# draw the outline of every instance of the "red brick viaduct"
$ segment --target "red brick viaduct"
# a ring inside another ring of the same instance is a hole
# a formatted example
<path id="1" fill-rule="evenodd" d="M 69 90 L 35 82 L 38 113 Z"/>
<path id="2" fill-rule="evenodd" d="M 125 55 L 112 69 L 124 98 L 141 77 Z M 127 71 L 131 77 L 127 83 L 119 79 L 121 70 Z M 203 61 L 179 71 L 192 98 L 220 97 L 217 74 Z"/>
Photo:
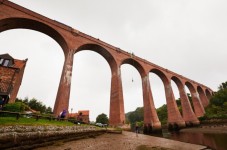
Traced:
<path id="1" fill-rule="evenodd" d="M 209 88 L 201 84 L 180 75 L 136 56 L 131 57 L 131 54 L 88 35 L 61 23 L 46 17 L 27 9 L 6 0 L 0 0 L 0 32 L 7 30 L 19 28 L 30 29 L 41 32 L 51 37 L 60 45 L 64 53 L 65 59 L 54 108 L 54 114 L 59 114 L 60 111 L 64 109 L 68 109 L 70 92 L 71 80 L 74 54 L 83 50 L 90 50 L 98 53 L 103 56 L 110 66 L 112 75 L 111 80 L 110 108 L 109 119 L 111 125 L 122 125 L 125 121 L 125 117 L 123 96 L 121 76 L 121 72 L 120 68 L 122 64 L 130 64 L 136 68 L 141 76 L 143 92 L 144 116 L 144 122 L 145 126 L 150 126 L 154 129 L 160 129 L 161 124 L 157 115 L 155 108 L 149 81 L 149 72 L 153 72 L 160 77 L 164 85 L 168 112 L 168 124 L 176 124 L 183 127 L 189 123 L 195 124 L 199 124 L 197 117 L 204 115 L 204 109 L 208 104 L 213 91 Z M 182 106 L 182 117 L 177 107 L 171 84 L 171 80 L 175 82 L 178 88 Z M 184 87 L 187 86 L 191 94 L 194 108 L 194 112 L 191 106 Z"/>

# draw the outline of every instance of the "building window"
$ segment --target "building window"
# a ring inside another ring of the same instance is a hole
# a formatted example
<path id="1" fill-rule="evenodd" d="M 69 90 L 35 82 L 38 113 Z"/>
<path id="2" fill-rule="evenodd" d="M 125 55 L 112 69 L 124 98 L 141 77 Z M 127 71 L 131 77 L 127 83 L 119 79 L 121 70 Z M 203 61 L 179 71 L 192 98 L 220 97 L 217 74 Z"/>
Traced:
<path id="1" fill-rule="evenodd" d="M 2 66 L 4 59 L 1 58 L 0 61 L 0 66 L 1 64 Z"/>
<path id="2" fill-rule="evenodd" d="M 9 60 L 5 60 L 3 66 L 8 66 L 9 62 Z"/>

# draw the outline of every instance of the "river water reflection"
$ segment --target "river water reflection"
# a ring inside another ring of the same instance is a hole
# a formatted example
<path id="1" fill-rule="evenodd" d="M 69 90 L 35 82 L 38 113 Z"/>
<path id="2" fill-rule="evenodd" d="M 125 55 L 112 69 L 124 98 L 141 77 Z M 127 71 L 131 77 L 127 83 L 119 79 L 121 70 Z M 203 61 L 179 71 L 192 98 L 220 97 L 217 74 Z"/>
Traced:
<path id="1" fill-rule="evenodd" d="M 171 133 L 167 131 L 169 130 L 163 130 L 162 135 L 158 135 L 161 136 L 163 136 L 162 137 L 175 140 L 189 143 L 202 145 L 206 146 L 212 149 L 219 150 L 227 150 L 227 134 L 219 134 L 221 133 L 215 134 L 211 133 L 189 132 L 175 132 Z"/>

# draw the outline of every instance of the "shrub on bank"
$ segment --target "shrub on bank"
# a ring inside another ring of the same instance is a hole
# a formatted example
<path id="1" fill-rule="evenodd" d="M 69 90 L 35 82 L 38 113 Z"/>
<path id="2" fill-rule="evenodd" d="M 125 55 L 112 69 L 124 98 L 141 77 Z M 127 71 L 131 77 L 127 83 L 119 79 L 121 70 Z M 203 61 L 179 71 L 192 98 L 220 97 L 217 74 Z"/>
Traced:
<path id="1" fill-rule="evenodd" d="M 21 102 L 16 102 L 14 103 L 10 103 L 6 104 L 3 108 L 4 111 L 19 112 L 21 112 L 29 110 L 29 107 L 28 106 Z"/>

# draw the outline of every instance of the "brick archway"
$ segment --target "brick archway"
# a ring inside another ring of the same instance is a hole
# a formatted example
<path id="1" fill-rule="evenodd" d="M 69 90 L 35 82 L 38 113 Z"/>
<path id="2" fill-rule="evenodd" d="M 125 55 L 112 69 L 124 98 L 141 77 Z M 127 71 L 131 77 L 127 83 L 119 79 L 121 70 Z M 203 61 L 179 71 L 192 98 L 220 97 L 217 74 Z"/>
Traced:
<path id="1" fill-rule="evenodd" d="M 103 46 L 96 44 L 91 43 L 93 44 L 88 43 L 90 44 L 84 44 L 79 47 L 75 52 L 75 54 L 78 52 L 85 50 L 90 50 L 95 52 L 101 55 L 108 63 L 110 67 L 112 74 L 113 72 L 117 67 L 117 63 L 115 59 L 112 54 L 107 50 L 109 49 L 105 49 Z"/>
<path id="2" fill-rule="evenodd" d="M 122 60 L 120 65 L 127 64 L 128 64 L 134 67 L 139 73 L 141 77 L 141 78 L 145 76 L 146 76 L 145 70 L 144 69 L 142 65 L 136 60 L 131 57 L 132 58 L 127 58 Z"/>
<path id="3" fill-rule="evenodd" d="M 199 121 L 195 115 L 195 113 L 194 113 L 189 100 L 187 94 L 185 90 L 185 87 L 182 81 L 176 76 L 172 76 L 171 78 L 176 84 L 177 85 L 180 97 L 180 98 L 182 109 L 183 118 L 186 124 L 186 125 L 190 125 L 191 123 L 194 124 L 199 124 Z"/>
<path id="4" fill-rule="evenodd" d="M 205 92 L 208 99 L 210 100 L 211 96 L 212 98 L 213 92 L 210 92 L 210 90 L 206 89 Z"/>
<path id="5" fill-rule="evenodd" d="M 179 85 L 180 91 L 183 89 L 180 81 L 188 87 L 192 96 L 196 116 L 200 116 L 204 114 L 204 109 L 200 101 L 196 87 L 200 86 L 205 92 L 208 98 L 211 94 L 212 90 L 209 88 L 197 82 L 191 80 L 183 76 L 136 56 L 122 50 L 91 36 L 90 36 L 62 23 L 53 20 L 6 0 L 0 0 L 0 32 L 7 30 L 19 28 L 30 29 L 44 33 L 52 38 L 61 46 L 65 56 L 65 60 L 59 85 L 54 108 L 54 114 L 57 115 L 64 109 L 68 109 L 73 62 L 73 57 L 76 52 L 87 49 L 95 51 L 104 57 L 109 64 L 112 72 L 111 82 L 110 109 L 110 124 L 115 126 L 124 124 L 125 120 L 122 88 L 121 73 L 120 68 L 121 64 L 126 63 L 131 64 L 135 63 L 133 66 L 138 70 L 142 78 L 143 90 L 143 96 L 144 106 L 146 106 L 145 114 L 145 124 L 154 128 L 160 128 L 160 122 L 158 119 L 153 100 L 149 80 L 149 72 L 152 72 L 159 76 L 163 82 L 165 90 L 168 110 L 168 120 L 169 124 L 177 124 L 181 126 L 185 124 L 177 108 L 171 85 L 171 78 Z"/>
<path id="6" fill-rule="evenodd" d="M 204 109 L 203 105 L 202 104 L 198 93 L 196 89 L 193 85 L 193 84 L 187 81 L 185 84 L 188 88 L 191 94 L 192 98 L 192 102 L 194 107 L 194 111 L 197 117 L 199 117 L 203 116 L 205 112 Z"/>
<path id="7" fill-rule="evenodd" d="M 111 71 L 111 85 L 110 100 L 110 104 L 109 121 L 111 125 L 116 125 L 125 121 L 124 110 L 123 95 L 122 91 L 121 78 L 120 73 L 119 66 L 116 61 L 112 54 L 108 51 L 108 48 L 104 48 L 103 46 L 97 44 L 91 43 L 87 43 L 89 44 L 84 44 L 78 47 L 80 48 L 76 49 L 75 54 L 78 52 L 85 50 L 88 50 L 93 51 L 101 55 L 108 63 L 110 67 Z"/>
<path id="8" fill-rule="evenodd" d="M 36 21 L 38 20 L 34 20 L 27 18 L 20 18 L 14 17 L 12 18 L 8 18 L 0 20 L 0 32 L 7 31 L 5 30 L 18 29 L 30 29 L 36 31 L 38 31 L 47 35 L 51 38 L 55 40 L 61 47 L 64 52 L 68 50 L 68 46 L 66 41 L 62 35 L 56 30 L 46 24 L 42 22 Z"/>
<path id="9" fill-rule="evenodd" d="M 9 18 L 5 18 L 0 20 L 0 32 L 1 32 L 14 29 L 29 29 L 35 31 L 37 31 L 46 35 L 55 40 L 60 46 L 61 47 L 64 54 L 64 58 L 66 58 L 68 51 L 69 51 L 68 44 L 63 36 L 58 31 L 47 24 L 44 23 L 37 20 L 34 20 L 30 18 L 15 17 L 11 17 Z M 16 97 L 16 95 L 11 95 L 11 97 Z M 16 101 L 14 100 L 16 99 L 12 100 L 10 101 L 12 102 Z"/>
<path id="10" fill-rule="evenodd" d="M 162 81 L 164 86 L 166 99 L 167 109 L 168 120 L 168 124 L 171 125 L 177 124 L 177 125 L 182 127 L 185 126 L 185 123 L 177 107 L 177 106 L 173 92 L 171 84 L 171 78 L 169 78 L 169 74 L 168 73 L 166 74 L 162 71 L 159 69 L 153 68 L 155 69 L 150 70 L 150 72 L 152 72 L 159 76 Z"/>
<path id="11" fill-rule="evenodd" d="M 204 90 L 199 86 L 198 85 L 197 89 L 200 99 L 204 107 L 205 107 L 209 104 L 208 99 L 205 94 Z"/>

